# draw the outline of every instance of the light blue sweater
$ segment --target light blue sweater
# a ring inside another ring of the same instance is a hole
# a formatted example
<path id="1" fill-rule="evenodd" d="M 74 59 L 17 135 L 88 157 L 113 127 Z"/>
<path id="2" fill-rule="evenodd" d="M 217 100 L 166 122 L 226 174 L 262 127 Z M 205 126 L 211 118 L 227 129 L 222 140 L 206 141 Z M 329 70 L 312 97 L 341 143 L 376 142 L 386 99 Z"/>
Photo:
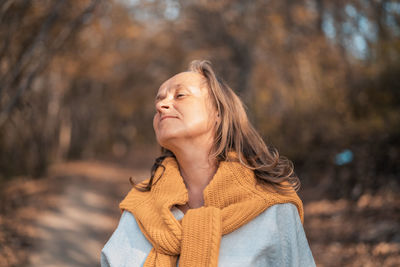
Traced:
<path id="1" fill-rule="evenodd" d="M 299 266 L 303 267 L 316 266 L 296 207 L 290 203 L 273 205 L 251 221 L 229 234 L 222 236 L 219 254 L 219 267 L 244 267 L 249 266 L 253 267 L 264 266 Z M 101 255 L 101 267 L 131 267 L 142 266 L 152 247 L 139 228 L 133 215 L 129 211 L 124 211 L 117 228 L 102 250 Z M 179 221 L 184 215 L 183 212 L 174 207 L 171 211 Z"/>

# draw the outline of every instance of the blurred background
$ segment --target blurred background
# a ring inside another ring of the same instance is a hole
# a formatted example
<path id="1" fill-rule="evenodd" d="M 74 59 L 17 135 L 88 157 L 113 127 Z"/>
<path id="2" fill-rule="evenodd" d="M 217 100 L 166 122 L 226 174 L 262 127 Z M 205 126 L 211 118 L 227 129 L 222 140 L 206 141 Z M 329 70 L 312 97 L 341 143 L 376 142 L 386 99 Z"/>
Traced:
<path id="1" fill-rule="evenodd" d="M 400 266 L 400 196 L 400 1 L 380 0 L 303 0 L 293 1 L 252 0 L 189 1 L 177 0 L 70 0 L 2 0 L 0 7 L 0 266 L 99 266 L 100 251 L 117 225 L 120 213 L 118 205 L 130 188 L 129 176 L 138 181 L 149 177 L 149 169 L 159 151 L 152 128 L 153 100 L 161 83 L 176 73 L 186 70 L 190 61 L 196 59 L 209 59 L 220 76 L 243 98 L 251 121 L 267 142 L 293 161 L 303 185 L 299 192 L 305 206 L 305 231 L 318 266 Z"/>

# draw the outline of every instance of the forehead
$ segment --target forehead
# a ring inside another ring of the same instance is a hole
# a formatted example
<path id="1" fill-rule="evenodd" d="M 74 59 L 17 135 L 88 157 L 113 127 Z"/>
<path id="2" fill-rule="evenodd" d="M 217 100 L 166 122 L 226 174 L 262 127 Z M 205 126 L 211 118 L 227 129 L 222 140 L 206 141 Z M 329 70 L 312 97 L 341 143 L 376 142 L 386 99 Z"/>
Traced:
<path id="1" fill-rule="evenodd" d="M 168 90 L 175 89 L 177 89 L 181 87 L 188 88 L 195 86 L 193 87 L 202 87 L 203 83 L 205 80 L 203 76 L 197 73 L 193 72 L 183 72 L 177 74 L 166 81 L 161 85 L 158 91 L 158 93 L 163 93 Z"/>

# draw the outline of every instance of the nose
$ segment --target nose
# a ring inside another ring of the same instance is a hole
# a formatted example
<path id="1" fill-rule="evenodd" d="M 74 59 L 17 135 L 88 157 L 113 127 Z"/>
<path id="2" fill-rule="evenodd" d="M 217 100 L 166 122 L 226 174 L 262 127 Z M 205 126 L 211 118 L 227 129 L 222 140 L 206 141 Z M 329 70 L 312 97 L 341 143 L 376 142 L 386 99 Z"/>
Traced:
<path id="1" fill-rule="evenodd" d="M 162 112 L 163 110 L 167 110 L 169 109 L 171 104 L 170 103 L 166 98 L 165 98 L 161 100 L 156 103 L 156 108 L 158 112 Z"/>

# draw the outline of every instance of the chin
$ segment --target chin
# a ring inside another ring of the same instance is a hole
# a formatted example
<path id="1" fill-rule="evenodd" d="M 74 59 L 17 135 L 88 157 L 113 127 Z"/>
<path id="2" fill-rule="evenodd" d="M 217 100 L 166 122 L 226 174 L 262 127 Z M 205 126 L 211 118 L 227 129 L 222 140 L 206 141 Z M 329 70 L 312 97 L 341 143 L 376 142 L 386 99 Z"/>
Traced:
<path id="1" fill-rule="evenodd" d="M 160 145 L 161 146 L 167 149 L 169 149 L 173 146 L 171 146 L 172 142 L 172 140 L 176 138 L 174 135 L 164 135 L 161 137 L 157 138 L 157 140 Z"/>

